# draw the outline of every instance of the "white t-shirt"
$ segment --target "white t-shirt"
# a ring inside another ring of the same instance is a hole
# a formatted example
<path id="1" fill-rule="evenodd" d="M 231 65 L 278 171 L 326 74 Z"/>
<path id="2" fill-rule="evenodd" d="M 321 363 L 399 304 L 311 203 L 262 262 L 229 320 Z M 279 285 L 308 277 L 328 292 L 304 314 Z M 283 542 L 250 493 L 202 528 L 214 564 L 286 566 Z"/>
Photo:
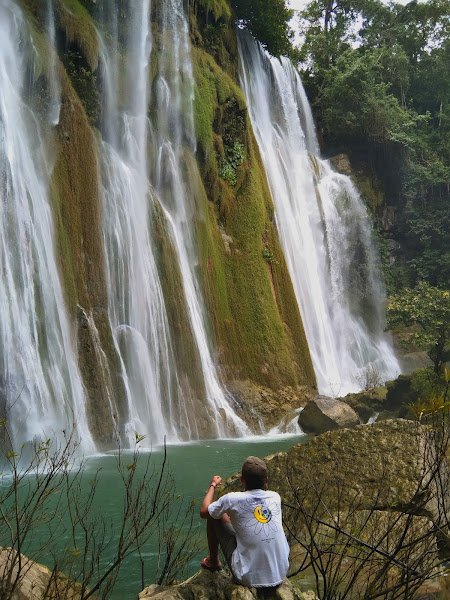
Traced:
<path id="1" fill-rule="evenodd" d="M 218 519 L 226 512 L 230 518 L 236 534 L 237 546 L 232 555 L 232 570 L 236 578 L 249 587 L 269 587 L 279 585 L 284 579 L 288 570 L 289 547 L 282 526 L 281 501 L 279 494 L 273 491 L 257 489 L 243 492 L 234 492 L 226 494 L 208 507 L 209 513 L 213 518 Z"/>

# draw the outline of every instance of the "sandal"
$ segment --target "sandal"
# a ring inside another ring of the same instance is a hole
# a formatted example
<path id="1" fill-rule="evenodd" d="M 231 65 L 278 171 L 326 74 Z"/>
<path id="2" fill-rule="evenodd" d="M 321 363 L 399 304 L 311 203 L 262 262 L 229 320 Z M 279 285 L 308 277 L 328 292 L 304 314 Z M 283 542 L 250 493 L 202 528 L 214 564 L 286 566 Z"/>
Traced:
<path id="1" fill-rule="evenodd" d="M 211 566 L 208 564 L 209 558 L 209 556 L 203 559 L 200 563 L 200 564 L 202 568 L 210 571 L 211 572 L 217 572 L 221 570 L 222 570 L 222 566 L 219 561 L 218 566 Z"/>

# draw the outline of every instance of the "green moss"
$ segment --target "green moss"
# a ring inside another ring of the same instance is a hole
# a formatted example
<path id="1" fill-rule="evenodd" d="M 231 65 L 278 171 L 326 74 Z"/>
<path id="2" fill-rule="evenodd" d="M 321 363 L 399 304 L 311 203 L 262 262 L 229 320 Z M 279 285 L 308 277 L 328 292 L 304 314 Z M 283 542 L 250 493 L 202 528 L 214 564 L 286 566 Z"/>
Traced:
<path id="1" fill-rule="evenodd" d="M 169 324 L 178 374 L 184 374 L 182 379 L 188 379 L 197 399 L 205 399 L 205 389 L 198 349 L 191 328 L 181 275 L 175 249 L 172 243 L 163 210 L 155 200 L 153 207 L 152 222 L 152 238 L 155 244 L 156 256 Z"/>
<path id="2" fill-rule="evenodd" d="M 200 48 L 193 48 L 192 53 L 195 83 L 194 115 L 197 138 L 206 156 L 210 155 L 213 151 L 213 130 L 212 125 L 218 116 L 216 113 L 225 107 L 230 100 L 236 105 L 238 110 L 246 111 L 246 103 L 242 92 L 235 82 L 225 73 L 219 67 L 211 56 Z"/>
<path id="3" fill-rule="evenodd" d="M 99 40 L 96 29 L 91 16 L 85 7 L 77 0 L 58 0 L 55 7 L 58 18 L 58 25 L 65 33 L 69 42 L 75 42 L 81 51 L 92 73 L 97 69 L 99 58 Z"/>
<path id="4" fill-rule="evenodd" d="M 196 4 L 204 9 L 207 13 L 211 13 L 215 22 L 222 18 L 226 21 L 230 20 L 232 15 L 231 8 L 227 0 L 196 0 Z"/>
<path id="5" fill-rule="evenodd" d="M 282 385 L 315 385 L 315 378 L 297 306 L 284 259 L 272 225 L 273 208 L 263 166 L 251 128 L 242 92 L 231 78 L 221 70 L 212 57 L 197 47 L 193 52 L 196 89 L 194 108 L 196 130 L 199 143 L 199 164 L 204 186 L 202 197 L 204 219 L 196 223 L 201 257 L 200 265 L 206 300 L 211 315 L 221 364 L 235 378 L 248 379 L 277 390 Z M 239 161 L 233 167 L 233 179 L 223 182 L 223 162 L 227 155 L 227 148 L 242 148 Z M 263 233 L 271 230 L 270 249 L 274 256 L 273 264 L 267 264 L 263 255 L 264 248 Z M 279 269 L 282 274 L 275 279 L 271 269 Z M 278 305 L 278 294 L 288 296 L 285 300 Z"/>
<path id="6" fill-rule="evenodd" d="M 60 201 L 57 213 L 58 237 L 62 254 L 61 259 L 67 264 L 70 258 L 69 278 L 76 281 L 76 297 L 70 301 L 71 307 L 77 301 L 86 308 L 92 306 L 106 306 L 106 290 L 103 249 L 102 244 L 100 202 L 98 184 L 98 169 L 96 141 L 88 122 L 86 115 L 66 76 L 62 80 L 62 100 L 60 118 L 56 138 L 57 156 L 53 173 L 52 184 L 53 198 Z M 74 288 L 70 284 L 69 291 Z"/>
<path id="7" fill-rule="evenodd" d="M 95 125 L 99 120 L 101 109 L 101 96 L 97 86 L 97 76 L 90 70 L 81 54 L 75 50 L 69 50 L 64 53 L 63 59 L 64 65 L 76 92 L 83 105 L 90 124 Z"/>

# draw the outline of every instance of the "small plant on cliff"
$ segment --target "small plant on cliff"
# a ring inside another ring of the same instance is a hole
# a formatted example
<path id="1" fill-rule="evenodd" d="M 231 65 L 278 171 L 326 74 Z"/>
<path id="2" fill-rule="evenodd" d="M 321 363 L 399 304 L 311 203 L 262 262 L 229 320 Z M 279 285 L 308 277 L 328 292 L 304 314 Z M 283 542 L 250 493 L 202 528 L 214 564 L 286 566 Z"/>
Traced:
<path id="1" fill-rule="evenodd" d="M 77 446 L 72 433 L 59 445 L 49 440 L 35 444 L 32 448 L 15 448 L 4 418 L 0 423 L 3 446 L 2 458 L 7 470 L 2 474 L 0 482 L 0 546 L 4 547 L 0 554 L 0 599 L 7 600 L 15 599 L 22 583 L 33 567 L 33 561 L 52 563 L 43 596 L 49 600 L 61 600 L 73 596 L 80 600 L 108 598 L 114 588 L 120 568 L 131 555 L 141 561 L 141 590 L 145 585 L 145 544 L 152 538 L 158 539 L 159 553 L 154 559 L 153 574 L 158 584 L 169 584 L 182 576 L 188 561 L 196 550 L 196 535 L 192 528 L 194 514 L 192 503 L 186 511 L 180 495 L 174 494 L 174 482 L 167 470 L 166 450 L 161 463 L 157 468 L 151 455 L 144 455 L 140 449 L 143 437 L 136 434 L 136 443 L 132 455 L 119 451 L 116 457 L 120 484 L 115 491 L 116 514 L 114 519 L 104 516 L 99 499 L 101 478 L 99 469 L 93 476 L 88 477 L 85 462 L 79 462 L 76 455 Z M 29 460 L 24 456 L 31 449 Z"/>
<path id="2" fill-rule="evenodd" d="M 262 252 L 262 255 L 265 260 L 269 263 L 274 265 L 279 264 L 279 262 L 275 257 L 273 253 L 271 252 L 269 248 L 265 247 Z"/>
<path id="3" fill-rule="evenodd" d="M 244 160 L 244 146 L 239 142 L 235 141 L 233 146 L 225 145 L 224 149 L 225 153 L 219 164 L 219 176 L 233 186 L 237 185 L 237 176 L 236 172 L 239 165 L 241 165 Z"/>

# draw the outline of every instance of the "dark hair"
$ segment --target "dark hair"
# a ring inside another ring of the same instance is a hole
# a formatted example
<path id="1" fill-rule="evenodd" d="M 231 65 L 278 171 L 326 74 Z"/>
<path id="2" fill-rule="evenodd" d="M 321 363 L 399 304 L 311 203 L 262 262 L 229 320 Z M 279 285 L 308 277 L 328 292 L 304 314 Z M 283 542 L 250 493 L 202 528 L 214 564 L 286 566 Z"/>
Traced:
<path id="1" fill-rule="evenodd" d="M 262 489 L 265 487 L 267 478 L 265 476 L 264 478 L 248 475 L 247 476 L 243 475 L 244 481 L 245 481 L 245 485 L 248 490 L 257 489 Z"/>

